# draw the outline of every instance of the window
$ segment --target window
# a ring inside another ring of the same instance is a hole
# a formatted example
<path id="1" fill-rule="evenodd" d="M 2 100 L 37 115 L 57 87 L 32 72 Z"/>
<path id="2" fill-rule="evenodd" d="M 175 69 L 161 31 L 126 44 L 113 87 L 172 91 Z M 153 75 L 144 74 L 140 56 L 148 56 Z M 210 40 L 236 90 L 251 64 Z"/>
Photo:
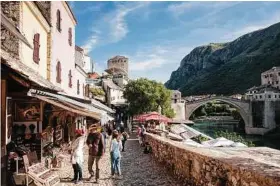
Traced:
<path id="1" fill-rule="evenodd" d="M 257 99 L 257 96 L 255 96 L 255 99 Z"/>
<path id="2" fill-rule="evenodd" d="M 85 96 L 85 87 L 83 83 L 83 96 Z"/>
<path id="3" fill-rule="evenodd" d="M 276 81 L 276 84 L 279 84 L 279 81 Z"/>
<path id="4" fill-rule="evenodd" d="M 268 81 L 268 84 L 270 84 L 270 81 Z"/>
<path id="5" fill-rule="evenodd" d="M 271 98 L 271 95 L 268 95 L 268 98 Z"/>
<path id="6" fill-rule="evenodd" d="M 277 98 L 277 95 L 275 95 L 275 98 Z"/>
<path id="7" fill-rule="evenodd" d="M 280 76 L 280 72 L 278 72 L 278 76 Z"/>
<path id="8" fill-rule="evenodd" d="M 57 63 L 56 69 L 57 73 L 56 80 L 57 83 L 61 83 L 61 64 L 59 60 Z"/>
<path id="9" fill-rule="evenodd" d="M 38 33 L 34 35 L 33 43 L 34 47 L 33 52 L 33 61 L 38 64 L 40 60 L 39 54 L 40 42 L 40 34 Z"/>
<path id="10" fill-rule="evenodd" d="M 88 83 L 85 87 L 85 96 L 88 97 L 89 97 L 89 87 Z"/>
<path id="11" fill-rule="evenodd" d="M 271 77 L 272 77 L 272 74 L 268 75 Z"/>
<path id="12" fill-rule="evenodd" d="M 77 82 L 77 93 L 79 96 L 80 93 L 80 89 L 79 91 L 80 87 L 80 84 L 78 79 Z"/>
<path id="13" fill-rule="evenodd" d="M 68 33 L 68 41 L 70 46 L 72 46 L 72 28 L 69 28 Z"/>
<path id="14" fill-rule="evenodd" d="M 260 99 L 262 99 L 262 95 L 260 95 Z"/>
<path id="15" fill-rule="evenodd" d="M 72 77 L 71 70 L 69 70 L 69 75 L 68 73 L 69 81 L 69 87 L 72 88 Z"/>
<path id="16" fill-rule="evenodd" d="M 57 29 L 60 33 L 61 31 L 61 19 L 62 21 L 61 16 L 60 10 L 57 10 L 57 24 L 56 22 Z"/>

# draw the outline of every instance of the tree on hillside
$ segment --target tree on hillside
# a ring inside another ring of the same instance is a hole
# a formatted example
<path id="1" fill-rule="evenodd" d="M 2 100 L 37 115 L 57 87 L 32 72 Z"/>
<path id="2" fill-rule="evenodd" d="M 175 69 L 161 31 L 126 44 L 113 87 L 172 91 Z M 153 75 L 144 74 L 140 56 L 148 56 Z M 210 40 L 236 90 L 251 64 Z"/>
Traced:
<path id="1" fill-rule="evenodd" d="M 128 110 L 129 114 L 132 115 L 142 114 L 143 113 L 153 111 L 158 111 L 158 107 L 161 106 L 162 110 L 162 114 L 167 116 L 171 118 L 175 116 L 175 114 L 172 108 L 171 107 L 171 91 L 165 88 L 164 85 L 155 81 L 149 80 L 145 78 L 141 78 L 139 79 L 130 81 L 125 87 L 124 94 L 124 98 L 127 99 L 128 103 L 129 103 Z"/>

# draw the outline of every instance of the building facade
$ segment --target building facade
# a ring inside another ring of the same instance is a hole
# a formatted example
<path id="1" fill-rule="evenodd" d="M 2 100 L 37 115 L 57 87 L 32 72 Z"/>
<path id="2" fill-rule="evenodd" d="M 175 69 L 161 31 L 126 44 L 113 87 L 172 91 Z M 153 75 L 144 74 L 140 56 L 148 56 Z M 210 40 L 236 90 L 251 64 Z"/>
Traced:
<path id="1" fill-rule="evenodd" d="M 51 22 L 52 26 L 50 35 L 51 41 L 51 54 L 50 71 L 50 75 L 49 80 L 57 86 L 63 89 L 68 95 L 73 96 L 78 96 L 77 91 L 76 81 L 74 73 L 75 69 L 75 29 L 77 22 L 68 4 L 64 1 L 51 1 Z"/>
<path id="2" fill-rule="evenodd" d="M 77 90 L 76 94 L 77 94 L 76 96 L 80 98 L 85 98 L 89 97 L 88 92 L 89 91 L 88 87 L 86 80 L 88 76 L 88 75 L 84 69 L 89 65 L 86 63 L 90 63 L 90 59 L 86 61 L 85 59 L 87 59 L 90 57 L 86 56 L 85 57 L 84 51 L 83 49 L 77 46 L 75 46 L 75 70 L 74 72 L 75 80 L 74 84 L 77 84 L 73 87 L 77 87 L 75 89 Z M 69 75 L 70 77 L 70 74 Z"/>
<path id="3" fill-rule="evenodd" d="M 262 85 L 264 85 L 269 84 L 278 89 L 280 89 L 280 67 L 273 67 L 273 68 L 269 70 L 262 73 L 261 76 L 261 81 Z"/>
<path id="4" fill-rule="evenodd" d="M 48 54 L 50 49 L 48 45 L 49 45 L 48 40 L 48 33 L 50 32 L 51 26 L 49 22 L 45 18 L 43 14 L 38 7 L 36 3 L 28 1 L 20 2 L 20 18 L 19 29 L 21 32 L 32 46 L 32 49 L 25 44 L 21 42 L 19 45 L 19 58 L 21 62 L 25 64 L 40 74 L 43 78 L 47 79 L 47 72 Z"/>

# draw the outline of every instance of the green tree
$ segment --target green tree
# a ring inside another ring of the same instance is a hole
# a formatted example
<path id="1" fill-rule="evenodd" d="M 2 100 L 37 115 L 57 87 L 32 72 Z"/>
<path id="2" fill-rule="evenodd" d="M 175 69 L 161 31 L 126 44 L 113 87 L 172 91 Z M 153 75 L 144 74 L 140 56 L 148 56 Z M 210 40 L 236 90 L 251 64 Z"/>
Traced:
<path id="1" fill-rule="evenodd" d="M 102 90 L 104 89 L 98 88 L 90 88 L 90 92 L 95 96 L 104 96 L 105 94 L 106 93 Z"/>
<path id="2" fill-rule="evenodd" d="M 162 114 L 167 116 L 171 118 L 175 116 L 175 114 L 172 108 L 171 107 L 171 91 L 165 88 L 163 84 L 155 81 L 149 80 L 145 78 L 141 78 L 139 79 L 130 81 L 125 87 L 124 94 L 124 98 L 128 101 L 129 105 L 128 107 L 128 111 L 130 115 L 134 115 L 141 114 L 147 112 L 154 111 L 158 111 L 158 107 L 161 106 L 162 110 Z"/>

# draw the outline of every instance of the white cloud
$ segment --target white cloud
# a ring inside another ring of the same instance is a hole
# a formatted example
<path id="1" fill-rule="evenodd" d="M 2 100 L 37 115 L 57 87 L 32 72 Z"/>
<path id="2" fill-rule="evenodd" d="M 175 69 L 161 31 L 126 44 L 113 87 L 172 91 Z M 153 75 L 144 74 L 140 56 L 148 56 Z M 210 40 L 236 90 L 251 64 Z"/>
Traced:
<path id="1" fill-rule="evenodd" d="M 188 9 L 193 7 L 193 4 L 190 2 L 182 2 L 180 3 L 172 4 L 168 6 L 168 11 L 172 12 L 173 14 L 177 16 L 182 14 Z M 196 1 L 195 3 L 197 3 Z"/>
<path id="2" fill-rule="evenodd" d="M 77 10 L 76 12 L 81 15 L 82 14 L 91 13 L 89 12 L 93 13 L 101 11 L 104 5 L 103 3 L 98 2 L 94 2 L 94 5 L 92 6 L 88 6 L 82 9 Z"/>
<path id="3" fill-rule="evenodd" d="M 94 23 L 91 30 L 91 34 L 89 38 L 85 43 L 84 45 L 87 49 L 88 52 L 90 52 L 98 45 L 104 45 L 110 43 L 115 43 L 125 38 L 129 31 L 128 25 L 126 19 L 127 16 L 131 13 L 141 8 L 149 5 L 149 2 L 145 2 L 125 3 L 115 2 L 116 9 L 104 15 L 101 19 L 94 21 Z"/>
<path id="4" fill-rule="evenodd" d="M 89 53 L 98 43 L 98 36 L 96 35 L 92 35 L 91 38 L 87 39 L 89 40 L 87 41 L 86 42 L 82 47 L 85 51 L 85 53 Z"/>
<path id="5" fill-rule="evenodd" d="M 126 55 L 129 59 L 130 63 L 129 64 L 129 70 L 133 72 L 140 71 L 147 71 L 160 68 L 167 64 L 174 64 L 174 67 L 177 68 L 177 66 L 183 58 L 186 55 L 193 49 L 192 47 L 178 46 L 172 46 L 170 45 L 165 47 L 157 45 L 155 46 L 147 47 L 141 50 L 142 51 L 137 51 L 135 55 Z"/>

